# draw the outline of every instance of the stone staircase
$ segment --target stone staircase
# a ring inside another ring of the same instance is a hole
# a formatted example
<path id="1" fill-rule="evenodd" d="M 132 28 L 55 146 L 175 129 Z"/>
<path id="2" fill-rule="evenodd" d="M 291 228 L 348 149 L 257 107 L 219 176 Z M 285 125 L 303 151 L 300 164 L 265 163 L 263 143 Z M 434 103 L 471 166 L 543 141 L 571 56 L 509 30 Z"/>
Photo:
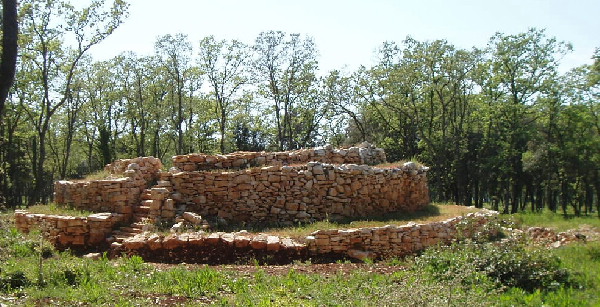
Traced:
<path id="1" fill-rule="evenodd" d="M 156 185 L 144 190 L 140 196 L 139 204 L 133 208 L 132 224 L 120 227 L 112 232 L 112 240 L 113 247 L 118 248 L 125 240 L 152 228 L 157 221 L 169 221 L 173 224 L 172 231 L 179 231 L 185 229 L 185 227 L 197 227 L 205 230 L 210 227 L 207 221 L 203 220 L 200 215 L 190 212 L 186 212 L 187 206 L 184 204 L 179 204 L 172 198 L 177 198 L 177 193 L 173 194 L 173 187 L 169 181 L 159 180 Z"/>
<path id="2" fill-rule="evenodd" d="M 140 196 L 141 200 L 139 205 L 133 208 L 133 214 L 132 223 L 127 226 L 123 226 L 113 231 L 112 235 L 114 239 L 113 243 L 115 242 L 119 244 L 123 242 L 127 238 L 134 236 L 145 231 L 144 227 L 149 223 L 149 219 L 150 207 L 145 205 L 144 200 L 151 200 L 151 189 L 145 189 Z"/>

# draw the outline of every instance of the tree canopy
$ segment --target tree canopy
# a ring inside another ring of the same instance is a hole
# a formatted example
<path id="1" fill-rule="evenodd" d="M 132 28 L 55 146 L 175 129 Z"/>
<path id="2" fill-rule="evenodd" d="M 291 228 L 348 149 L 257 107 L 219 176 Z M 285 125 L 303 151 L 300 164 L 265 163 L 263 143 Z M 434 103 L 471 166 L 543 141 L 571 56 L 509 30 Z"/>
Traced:
<path id="1" fill-rule="evenodd" d="M 559 63 L 572 47 L 536 28 L 519 34 L 494 34 L 486 45 L 462 50 L 446 40 L 420 41 L 410 37 L 401 42 L 384 42 L 378 49 L 379 60 L 374 65 L 350 71 L 343 69 L 326 72 L 319 71 L 318 50 L 313 38 L 302 34 L 272 31 L 260 32 L 252 43 L 207 36 L 196 43 L 180 32 L 157 37 L 154 55 L 142 56 L 129 51 L 107 61 L 94 61 L 86 53 L 112 33 L 127 18 L 127 4 L 122 1 L 92 1 L 89 6 L 77 10 L 68 2 L 56 0 L 25 0 L 20 2 L 19 21 L 21 27 L 18 72 L 7 96 L 5 118 L 0 124 L 0 191 L 10 207 L 50 200 L 53 180 L 81 177 L 118 158 L 153 155 L 168 163 L 171 155 L 193 152 L 224 153 L 240 150 L 287 150 L 328 144 L 343 146 L 369 141 L 385 149 L 390 161 L 413 159 L 432 167 L 429 176 L 433 199 L 481 207 L 486 204 L 509 213 L 527 209 L 573 210 L 579 214 L 599 211 L 600 179 L 600 48 L 591 57 L 594 62 L 561 74 Z M 4 48 L 3 57 L 12 51 Z"/>

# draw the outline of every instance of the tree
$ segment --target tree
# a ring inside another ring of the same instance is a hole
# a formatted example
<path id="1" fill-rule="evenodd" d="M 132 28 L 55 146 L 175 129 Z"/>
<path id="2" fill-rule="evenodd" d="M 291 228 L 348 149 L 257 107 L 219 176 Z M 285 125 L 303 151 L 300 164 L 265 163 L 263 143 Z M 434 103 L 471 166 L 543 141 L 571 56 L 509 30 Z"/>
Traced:
<path id="1" fill-rule="evenodd" d="M 292 34 L 288 35 L 283 32 L 268 31 L 260 33 L 254 46 L 257 58 L 254 64 L 257 74 L 262 82 L 259 86 L 259 93 L 272 103 L 272 110 L 276 127 L 277 145 L 280 150 L 297 148 L 312 145 L 317 133 L 319 122 L 325 113 L 316 96 L 316 78 L 315 73 L 317 69 L 317 52 L 313 40 L 309 38 L 303 38 L 298 34 Z"/>
<path id="2" fill-rule="evenodd" d="M 188 39 L 187 35 L 181 34 L 172 35 L 168 34 L 158 38 L 155 47 L 157 55 L 159 56 L 170 78 L 171 89 L 169 95 L 174 116 L 173 121 L 174 127 L 176 134 L 176 154 L 183 154 L 185 150 L 184 137 L 184 115 L 186 111 L 186 107 L 184 99 L 186 98 L 185 87 L 187 79 L 187 73 L 189 69 L 189 63 L 192 51 L 191 45 Z"/>
<path id="3" fill-rule="evenodd" d="M 4 106 L 10 89 L 14 81 L 17 57 L 18 37 L 18 29 L 17 6 L 16 0 L 2 0 L 2 52 L 0 60 L 0 122 L 4 111 Z"/>
<path id="4" fill-rule="evenodd" d="M 471 192 L 475 179 L 471 177 L 470 163 L 474 157 L 466 157 L 474 151 L 469 150 L 476 138 L 472 132 L 474 106 L 473 99 L 474 87 L 470 75 L 478 63 L 477 52 L 457 49 L 447 42 L 442 40 L 419 42 L 409 37 L 403 42 L 404 48 L 401 49 L 393 43 L 385 43 L 381 49 L 381 58 L 378 65 L 369 70 L 361 83 L 363 95 L 371 102 L 363 108 L 364 112 L 375 118 L 383 128 L 379 130 L 377 139 L 381 145 L 388 149 L 390 158 L 395 159 L 414 157 L 427 164 L 434 166 L 430 172 L 432 191 L 437 199 L 452 199 L 458 203 L 471 204 L 473 196 Z"/>
<path id="5" fill-rule="evenodd" d="M 322 80 L 322 89 L 321 98 L 329 104 L 332 113 L 328 114 L 328 118 L 331 123 L 331 130 L 338 130 L 337 134 L 341 134 L 340 129 L 346 128 L 347 139 L 352 143 L 367 141 L 373 141 L 367 138 L 367 129 L 364 117 L 360 112 L 364 110 L 366 102 L 360 94 L 359 89 L 358 80 L 361 73 L 360 71 L 350 76 L 344 75 L 340 70 L 333 70 Z M 353 131 L 358 131 L 357 136 L 353 136 L 347 135 Z"/>
<path id="6" fill-rule="evenodd" d="M 238 41 L 234 40 L 228 43 L 224 40 L 217 42 L 213 36 L 208 36 L 201 40 L 200 44 L 199 61 L 200 68 L 207 77 L 212 90 L 212 94 L 216 103 L 216 112 L 219 124 L 220 140 L 220 151 L 223 155 L 226 151 L 225 145 L 227 122 L 235 106 L 236 102 L 239 102 L 239 96 L 243 86 L 250 81 L 248 73 L 250 54 L 246 45 Z"/>
<path id="7" fill-rule="evenodd" d="M 527 32 L 515 35 L 505 35 L 498 33 L 491 38 L 489 45 L 491 56 L 491 65 L 496 91 L 502 95 L 499 100 L 498 111 L 499 121 L 495 131 L 500 131 L 499 140 L 503 142 L 506 164 L 507 189 L 510 193 L 506 200 L 510 205 L 510 211 L 514 213 L 518 210 L 525 177 L 523 173 L 523 153 L 526 151 L 534 118 L 531 109 L 541 95 L 548 93 L 549 89 L 557 75 L 558 64 L 563 55 L 571 49 L 570 45 L 556 40 L 556 38 L 547 38 L 543 30 L 531 29 Z"/>
<path id="8" fill-rule="evenodd" d="M 36 135 L 33 163 L 32 167 L 35 183 L 29 203 L 34 203 L 45 199 L 44 191 L 45 187 L 51 180 L 46 172 L 45 167 L 47 145 L 46 141 L 52 117 L 68 100 L 71 94 L 73 81 L 81 60 L 90 48 L 99 43 L 113 32 L 121 23 L 126 14 L 127 4 L 121 0 L 116 0 L 109 9 L 104 7 L 104 1 L 93 1 L 88 7 L 78 10 L 66 2 L 55 0 L 28 0 L 21 3 L 22 37 L 23 44 L 22 53 L 23 65 L 22 69 L 30 75 L 30 80 L 38 86 L 33 89 L 41 100 L 33 101 L 25 101 L 28 116 L 34 124 Z M 67 34 L 72 36 L 76 45 L 71 47 L 64 44 L 63 40 Z"/>

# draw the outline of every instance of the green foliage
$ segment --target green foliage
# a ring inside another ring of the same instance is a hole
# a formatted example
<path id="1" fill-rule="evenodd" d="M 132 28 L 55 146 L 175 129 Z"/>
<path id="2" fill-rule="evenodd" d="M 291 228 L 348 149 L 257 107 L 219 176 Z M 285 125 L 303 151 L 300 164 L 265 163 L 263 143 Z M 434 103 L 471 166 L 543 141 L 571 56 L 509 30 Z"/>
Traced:
<path id="1" fill-rule="evenodd" d="M 27 0 L 21 4 L 21 48 L 24 52 L 13 91 L 7 102 L 0 147 L 0 188 L 9 208 L 49 200 L 54 179 L 81 178 L 115 159 L 153 155 L 170 167 L 170 156 L 192 152 L 225 153 L 240 150 L 285 150 L 327 144 L 346 145 L 369 141 L 385 149 L 390 161 L 414 158 L 431 167 L 428 176 L 432 199 L 480 207 L 488 201 L 497 209 L 513 213 L 529 208 L 533 211 L 546 207 L 554 211 L 571 207 L 580 215 L 598 210 L 598 168 L 600 147 L 598 93 L 598 51 L 593 56 L 595 62 L 561 75 L 556 67 L 571 47 L 537 28 L 511 35 L 496 33 L 485 47 L 462 49 L 445 40 L 419 41 L 408 36 L 402 43 L 386 42 L 381 46 L 379 63 L 352 71 L 335 70 L 319 76 L 318 50 L 313 39 L 300 34 L 271 31 L 260 32 L 253 44 L 207 36 L 195 44 L 183 33 L 158 36 L 153 56 L 140 56 L 130 51 L 106 61 L 94 61 L 85 54 L 113 32 L 128 14 L 125 1 L 94 1 L 80 10 L 66 1 Z"/>
<path id="2" fill-rule="evenodd" d="M 165 304 L 194 305 L 211 303 L 226 306 L 391 306 L 395 305 L 426 306 L 458 305 L 463 306 L 512 306 L 516 305 L 587 306 L 600 303 L 600 246 L 598 242 L 571 245 L 555 250 L 537 250 L 520 241 L 496 242 L 484 245 L 465 242 L 448 247 L 429 250 L 413 260 L 390 259 L 387 264 L 374 263 L 350 272 L 331 272 L 327 275 L 302 273 L 301 269 L 312 264 L 299 264 L 299 269 L 292 268 L 285 274 L 271 274 L 257 264 L 254 273 L 225 268 L 183 265 L 158 268 L 145 262 L 139 256 L 126 257 L 110 260 L 105 257 L 98 260 L 83 259 L 64 252 L 54 252 L 51 257 L 44 259 L 44 284 L 36 284 L 39 248 L 32 243 L 39 239 L 38 235 L 26 236 L 12 231 L 10 227 L 0 227 L 0 244 L 3 260 L 0 264 L 0 303 L 12 305 L 32 305 L 48 303 L 63 305 L 98 305 L 131 306 Z M 383 265 L 401 266 L 407 268 L 391 273 L 374 273 L 372 268 Z M 28 253 L 17 252 L 14 246 L 25 243 L 32 244 Z M 2 214 L 0 220 L 8 226 L 9 215 Z M 578 220 L 570 220 L 572 226 L 577 226 Z"/>
<path id="3" fill-rule="evenodd" d="M 529 226 L 548 227 L 560 231 L 564 231 L 573 228 L 574 225 L 586 225 L 600 229 L 600 219 L 596 216 L 591 215 L 577 216 L 575 214 L 571 213 L 564 215 L 557 214 L 548 209 L 537 212 L 521 212 L 511 216 L 515 223 Z"/>
<path id="4" fill-rule="evenodd" d="M 441 279 L 458 279 L 467 285 L 485 284 L 491 282 L 495 283 L 496 287 L 518 288 L 531 292 L 537 290 L 548 291 L 571 285 L 572 280 L 568 271 L 561 267 L 560 258 L 538 249 L 528 249 L 524 241 L 510 239 L 499 242 L 480 244 L 474 243 L 456 244 L 446 247 L 442 247 L 426 250 L 424 254 L 415 260 L 415 267 L 426 271 Z"/>

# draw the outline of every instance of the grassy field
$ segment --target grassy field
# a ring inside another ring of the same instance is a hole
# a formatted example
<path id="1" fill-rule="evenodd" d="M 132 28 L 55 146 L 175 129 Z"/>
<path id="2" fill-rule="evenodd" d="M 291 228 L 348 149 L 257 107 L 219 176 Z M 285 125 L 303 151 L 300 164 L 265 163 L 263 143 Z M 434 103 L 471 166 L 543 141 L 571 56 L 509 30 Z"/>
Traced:
<path id="1" fill-rule="evenodd" d="M 534 246 L 524 239 L 507 240 L 502 243 L 482 244 L 468 242 L 428 250 L 418 257 L 403 259 L 389 259 L 383 262 L 362 264 L 356 269 L 323 274 L 319 272 L 301 273 L 299 269 L 311 263 L 301 263 L 284 268 L 284 274 L 271 274 L 269 268 L 257 266 L 251 272 L 228 267 L 186 266 L 160 267 L 145 263 L 140 257 L 92 260 L 76 257 L 67 252 L 57 252 L 41 240 L 39 234 L 22 235 L 15 230 L 10 213 L 0 216 L 0 303 L 10 306 L 71 306 L 80 305 L 103 306 L 153 306 L 214 304 L 224 306 L 495 306 L 600 306 L 600 242 L 593 242 L 572 244 L 558 249 L 549 250 Z M 585 218 L 557 219 L 544 215 L 519 214 L 511 218 L 529 225 L 544 225 L 563 229 L 576 228 L 581 224 L 597 225 L 595 220 Z M 393 268 L 389 273 L 377 273 L 386 267 Z M 440 212 L 446 209 L 439 205 Z"/>

